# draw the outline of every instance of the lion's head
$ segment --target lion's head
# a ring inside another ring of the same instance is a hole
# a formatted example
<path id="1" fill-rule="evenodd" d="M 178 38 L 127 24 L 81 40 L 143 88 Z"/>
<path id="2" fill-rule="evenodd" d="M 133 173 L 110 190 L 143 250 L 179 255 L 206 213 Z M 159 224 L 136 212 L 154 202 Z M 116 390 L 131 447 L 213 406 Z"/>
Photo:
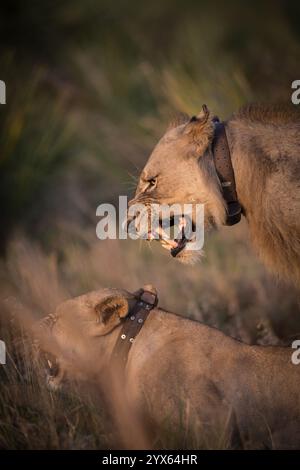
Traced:
<path id="1" fill-rule="evenodd" d="M 198 204 L 204 204 L 204 228 L 208 229 L 223 223 L 226 215 L 226 211 L 220 189 L 220 184 L 212 158 L 211 147 L 214 131 L 214 123 L 206 106 L 204 104 L 202 111 L 196 116 L 184 119 L 184 121 L 171 125 L 154 149 L 147 162 L 140 176 L 134 199 L 130 201 L 129 206 L 142 203 L 149 208 L 150 204 L 164 204 L 171 205 Z M 184 262 L 191 263 L 199 258 L 199 253 L 187 249 L 192 240 L 186 239 L 182 241 L 169 239 L 162 234 L 160 240 L 163 246 L 169 250 L 173 256 Z M 195 224 L 194 211 L 191 220 Z"/>
<path id="2" fill-rule="evenodd" d="M 34 334 L 39 346 L 39 355 L 43 360 L 45 367 L 49 387 L 56 389 L 62 384 L 65 378 L 77 379 L 82 380 L 97 378 L 103 373 L 103 369 L 109 364 L 110 355 L 117 338 L 123 318 L 127 316 L 130 310 L 136 301 L 135 295 L 120 289 L 105 288 L 65 301 L 57 307 L 56 311 L 43 319 L 34 327 Z"/>

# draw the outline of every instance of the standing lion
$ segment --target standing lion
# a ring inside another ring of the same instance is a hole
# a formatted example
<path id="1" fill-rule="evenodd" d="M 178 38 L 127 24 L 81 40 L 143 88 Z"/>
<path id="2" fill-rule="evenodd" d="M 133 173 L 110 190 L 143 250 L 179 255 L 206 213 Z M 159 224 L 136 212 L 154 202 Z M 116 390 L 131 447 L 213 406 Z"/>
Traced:
<path id="1" fill-rule="evenodd" d="M 231 187 L 236 197 L 236 205 L 247 220 L 252 242 L 260 257 L 270 269 L 281 277 L 292 281 L 300 287 L 300 116 L 297 110 L 278 106 L 252 105 L 245 106 L 223 124 L 223 139 L 220 145 L 216 141 L 216 133 L 219 122 L 212 118 L 205 104 L 200 114 L 191 118 L 186 118 L 173 124 L 157 144 L 141 173 L 135 196 L 130 204 L 142 202 L 147 205 L 151 203 L 166 204 L 204 203 L 204 221 L 205 229 L 222 226 L 228 221 L 229 207 L 225 186 Z M 194 262 L 197 257 L 194 251 L 187 250 L 189 239 L 174 248 L 174 240 L 161 240 L 173 256 L 185 262 Z M 226 171 L 226 166 L 231 167 L 232 178 L 224 182 L 222 176 L 222 171 Z M 218 150 L 218 159 L 224 160 L 218 169 L 214 147 Z"/>

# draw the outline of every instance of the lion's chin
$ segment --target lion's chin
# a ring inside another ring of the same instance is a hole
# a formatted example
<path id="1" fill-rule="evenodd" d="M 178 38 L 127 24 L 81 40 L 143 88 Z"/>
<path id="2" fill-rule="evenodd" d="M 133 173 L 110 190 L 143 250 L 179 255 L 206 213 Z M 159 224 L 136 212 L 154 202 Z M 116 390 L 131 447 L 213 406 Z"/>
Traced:
<path id="1" fill-rule="evenodd" d="M 184 264 L 190 265 L 194 265 L 199 262 L 200 262 L 204 255 L 204 251 L 202 250 L 191 250 L 187 249 L 188 243 L 187 246 L 175 256 L 175 259 Z"/>

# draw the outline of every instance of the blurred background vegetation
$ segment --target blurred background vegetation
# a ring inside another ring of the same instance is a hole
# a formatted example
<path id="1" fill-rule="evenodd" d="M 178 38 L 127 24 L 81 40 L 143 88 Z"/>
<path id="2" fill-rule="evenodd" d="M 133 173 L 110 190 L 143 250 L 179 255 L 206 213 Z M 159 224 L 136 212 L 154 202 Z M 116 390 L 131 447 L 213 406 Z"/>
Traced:
<path id="1" fill-rule="evenodd" d="M 3 0 L 1 4 L 0 27 L 0 79 L 7 83 L 7 105 L 0 105 L 0 284 L 1 298 L 11 294 L 21 298 L 36 317 L 49 312 L 62 300 L 102 286 L 112 285 L 134 290 L 144 283 L 153 283 L 159 290 L 161 305 L 218 327 L 226 332 L 249 342 L 289 341 L 300 332 L 298 298 L 292 288 L 281 284 L 269 275 L 254 256 L 248 244 L 246 224 L 223 230 L 205 240 L 206 257 L 198 267 L 181 266 L 159 247 L 132 241 L 99 241 L 96 237 L 96 207 L 103 202 L 117 202 L 119 194 L 132 195 L 135 181 L 157 139 L 161 136 L 175 111 L 197 113 L 203 103 L 224 119 L 246 101 L 290 102 L 292 80 L 300 79 L 300 1 L 269 0 L 251 1 L 165 0 L 148 2 L 117 0 L 113 2 L 106 0 Z M 2 445 L 22 446 L 26 440 L 28 418 L 20 416 L 19 441 L 2 433 Z M 57 435 L 52 444 L 38 442 L 40 446 L 58 447 L 62 445 Z M 25 406 L 35 408 L 35 404 L 29 400 Z"/>
<path id="2" fill-rule="evenodd" d="M 80 225 L 95 224 L 95 206 L 102 201 L 115 201 L 118 194 L 127 193 L 131 182 L 130 174 L 137 174 L 158 137 L 162 134 L 172 113 L 176 110 L 197 112 L 203 102 L 224 118 L 245 101 L 290 101 L 290 83 L 299 76 L 300 44 L 299 1 L 232 1 L 226 2 L 201 0 L 166 0 L 153 2 L 93 0 L 30 0 L 4 0 L 1 5 L 0 34 L 1 79 L 7 84 L 7 105 L 1 107 L 0 149 L 1 243 L 2 250 L 12 230 L 18 227 L 29 229 L 39 240 L 55 239 L 58 221 Z"/>

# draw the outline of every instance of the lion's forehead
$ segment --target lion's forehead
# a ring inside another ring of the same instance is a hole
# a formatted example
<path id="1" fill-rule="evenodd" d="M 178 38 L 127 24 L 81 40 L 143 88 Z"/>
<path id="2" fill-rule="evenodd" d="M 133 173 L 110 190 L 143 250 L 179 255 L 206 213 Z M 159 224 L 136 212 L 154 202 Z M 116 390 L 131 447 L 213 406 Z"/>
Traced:
<path id="1" fill-rule="evenodd" d="M 120 296 L 128 297 L 129 293 L 123 289 L 113 288 L 104 288 L 84 294 L 75 298 L 69 299 L 57 306 L 56 312 L 57 318 L 67 313 L 71 313 L 78 310 L 82 309 L 93 308 L 100 302 L 101 302 L 107 298 L 117 295 Z"/>

